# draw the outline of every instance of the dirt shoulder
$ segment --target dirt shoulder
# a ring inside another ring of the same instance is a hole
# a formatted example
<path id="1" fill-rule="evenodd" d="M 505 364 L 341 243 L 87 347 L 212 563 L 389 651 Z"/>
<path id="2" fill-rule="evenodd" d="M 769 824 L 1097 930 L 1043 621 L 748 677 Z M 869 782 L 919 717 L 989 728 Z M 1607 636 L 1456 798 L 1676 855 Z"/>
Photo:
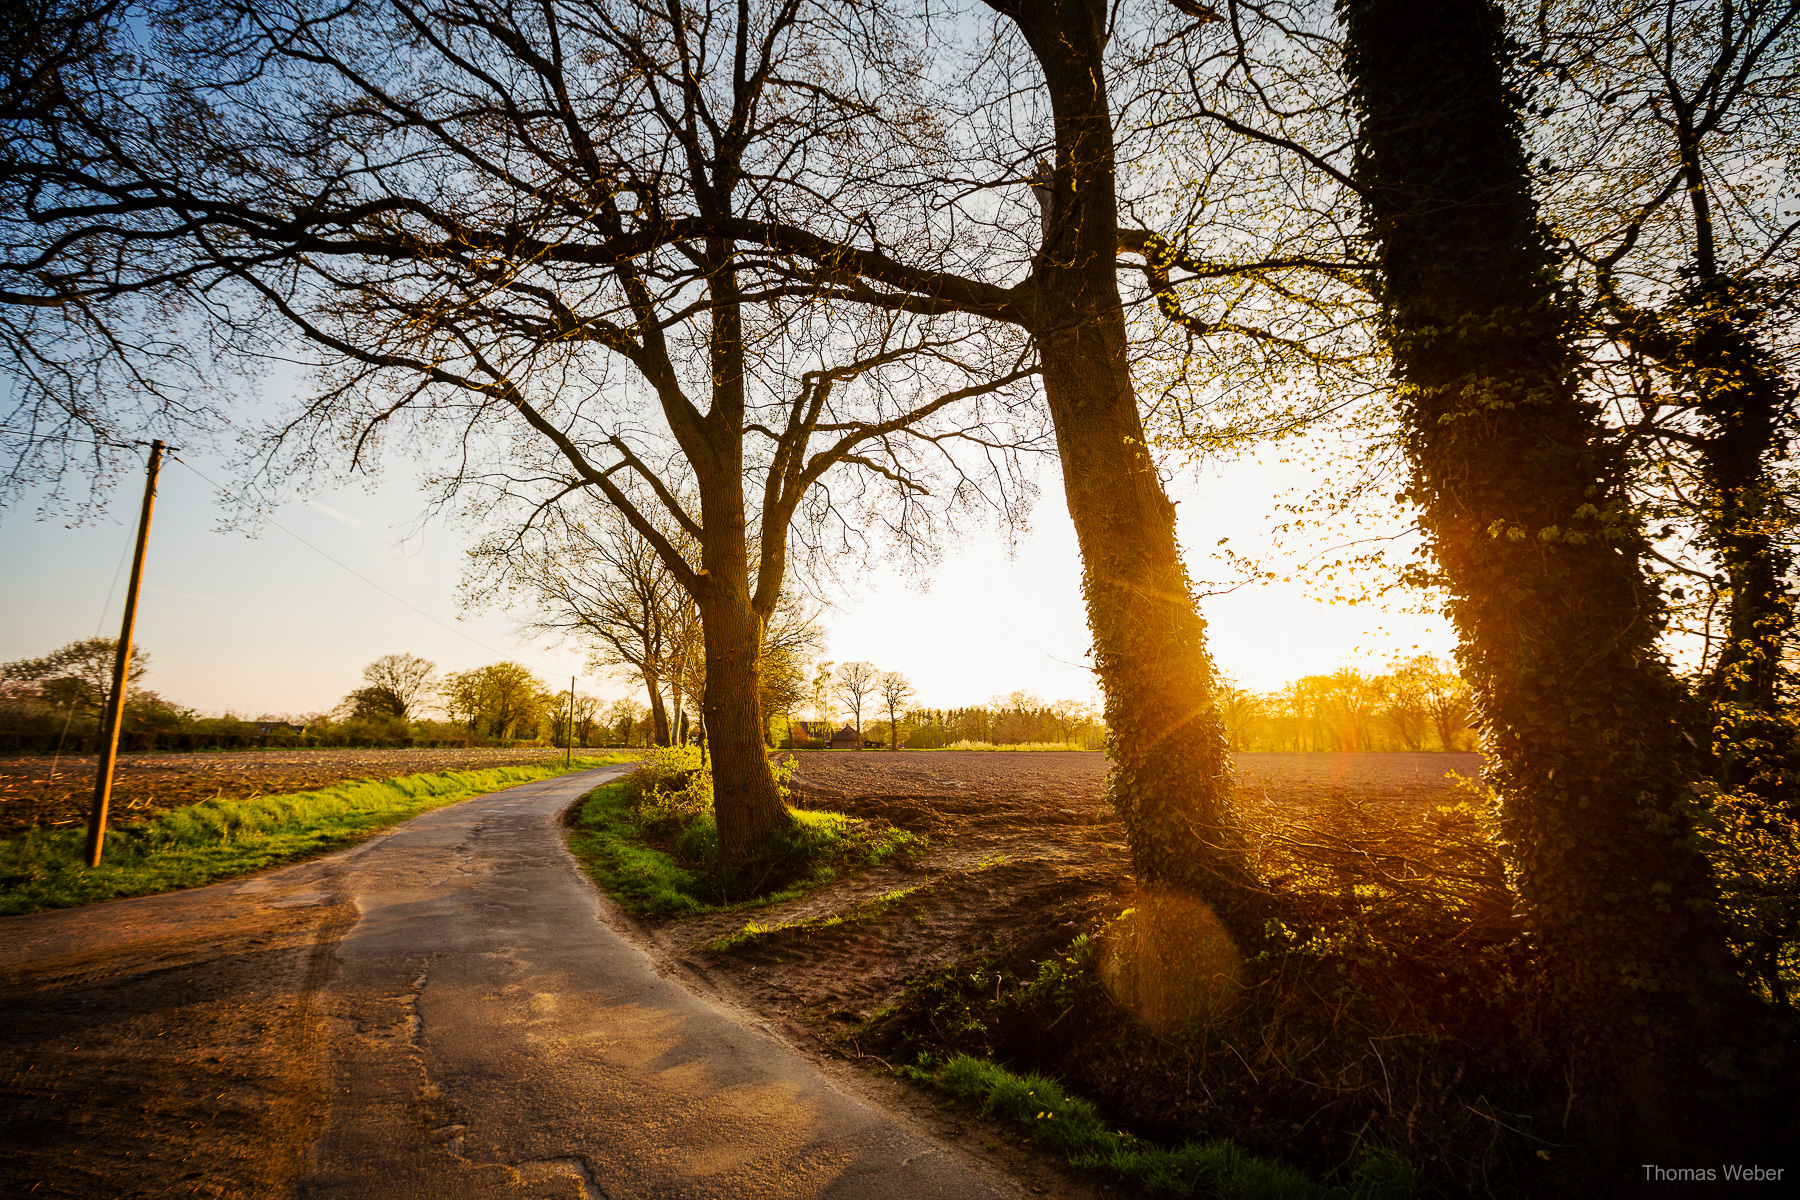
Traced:
<path id="1" fill-rule="evenodd" d="M 290 1195 L 319 1127 L 326 1085 L 315 998 L 336 938 L 356 914 L 300 881 L 278 891 L 254 880 L 179 894 L 6 919 L 0 979 L 0 1195 L 43 1197 L 237 1197 Z"/>

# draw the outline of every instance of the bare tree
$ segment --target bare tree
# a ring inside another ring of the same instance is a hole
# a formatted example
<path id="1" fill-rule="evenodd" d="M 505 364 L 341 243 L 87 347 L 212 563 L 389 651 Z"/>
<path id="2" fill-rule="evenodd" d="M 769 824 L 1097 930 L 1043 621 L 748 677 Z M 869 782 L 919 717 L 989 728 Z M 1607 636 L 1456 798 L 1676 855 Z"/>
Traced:
<path id="1" fill-rule="evenodd" d="M 391 0 L 312 15 L 230 4 L 219 19 L 169 22 L 155 88 L 123 84 L 39 122 L 81 153 L 32 156 L 33 215 L 91 275 L 113 273 L 119 246 L 197 246 L 222 288 L 197 300 L 253 348 L 261 332 L 223 309 L 227 281 L 319 346 L 332 384 L 278 434 L 287 446 L 351 444 L 356 465 L 410 412 L 454 417 L 458 429 L 528 426 L 535 439 L 509 442 L 495 485 L 544 497 L 591 487 L 628 512 L 702 610 L 724 853 L 735 856 L 786 818 L 760 749 L 755 638 L 776 601 L 795 517 L 840 511 L 827 472 L 885 493 L 916 529 L 915 455 L 1017 443 L 1018 431 L 951 414 L 1040 368 L 1084 563 L 1084 588 L 1115 761 L 1111 786 L 1143 883 L 1198 891 L 1240 943 L 1259 941 L 1268 911 L 1230 805 L 1230 772 L 1204 635 L 1139 410 L 1118 276 L 1120 247 L 1141 256 L 1152 279 L 1169 264 L 1168 243 L 1119 225 L 1107 7 L 1101 0 L 991 0 L 996 24 L 975 37 L 973 74 L 946 73 L 906 26 L 914 14 L 795 1 L 640 8 L 567 0 L 518 13 L 482 0 Z M 944 88 L 991 88 L 973 144 L 952 144 L 942 120 Z M 634 476 L 701 545 L 700 563 L 684 560 L 624 493 Z M 780 359 L 787 389 L 762 393 L 752 366 Z M 627 376 L 646 397 L 645 410 L 619 420 Z M 810 333 L 779 320 L 804 303 L 815 320 Z M 670 503 L 676 486 L 692 486 L 700 512 Z M 755 565 L 746 550 L 751 523 L 761 531 Z"/>
<path id="2" fill-rule="evenodd" d="M 836 663 L 826 660 L 818 663 L 810 680 L 808 697 L 815 720 L 828 726 L 834 724 L 836 715 L 833 703 L 833 681 Z"/>
<path id="3" fill-rule="evenodd" d="M 490 598 L 501 589 L 523 589 L 532 598 L 536 614 L 525 623 L 531 630 L 574 636 L 588 650 L 593 668 L 629 671 L 647 690 L 655 745 L 672 745 L 663 685 L 674 682 L 674 663 L 686 648 L 681 635 L 691 624 L 692 600 L 680 586 L 654 547 L 612 506 L 566 504 L 553 511 L 537 529 L 522 536 L 515 532 L 491 538 L 470 552 L 477 574 L 471 590 L 476 598 Z"/>
<path id="4" fill-rule="evenodd" d="M 368 686 L 381 690 L 393 698 L 394 715 L 402 720 L 415 719 L 424 709 L 426 700 L 438 693 L 435 664 L 416 655 L 405 653 L 384 655 L 364 668 L 362 675 Z"/>
<path id="5" fill-rule="evenodd" d="M 848 74 L 834 11 L 797 0 L 643 8 L 577 0 L 521 11 L 482 0 L 391 0 L 322 12 L 257 4 L 147 5 L 148 54 L 38 114 L 28 154 L 6 166 L 27 202 L 15 217 L 42 230 L 73 276 L 32 284 L 42 253 L 22 253 L 11 266 L 45 304 L 74 289 L 122 292 L 161 279 L 181 287 L 232 350 L 265 355 L 295 332 L 312 345 L 324 387 L 269 435 L 289 463 L 326 463 L 322 448 L 349 445 L 349 468 L 365 469 L 392 431 L 431 440 L 449 425 L 463 443 L 445 495 L 486 487 L 521 503 L 526 524 L 573 492 L 593 491 L 618 508 L 699 607 L 705 642 L 705 722 L 714 753 L 721 854 L 735 860 L 788 818 L 762 753 L 757 641 L 778 600 L 796 527 L 819 549 L 879 525 L 903 541 L 929 538 L 933 507 L 1023 500 L 1005 449 L 1025 439 L 1000 396 L 1036 370 L 1024 342 L 947 304 L 891 303 L 814 254 L 801 263 L 760 233 L 804 212 L 823 222 L 898 210 L 863 187 L 866 164 L 896 140 L 845 135 L 874 106 L 887 108 L 916 136 L 933 124 L 914 98 L 863 95 L 873 81 Z M 686 555 L 662 528 L 681 529 L 697 550 Z M 925 476 L 949 478 L 940 501 Z"/>
<path id="6" fill-rule="evenodd" d="M 869 699 L 876 694 L 881 674 L 873 664 L 865 661 L 854 661 L 839 665 L 836 669 L 833 686 L 836 694 L 852 711 L 858 740 L 858 748 L 862 747 L 862 710 Z"/>
<path id="7" fill-rule="evenodd" d="M 877 690 L 883 706 L 887 712 L 890 732 L 890 749 L 899 750 L 899 718 L 904 707 L 915 695 L 914 688 L 902 673 L 895 671 L 882 672 L 877 681 Z"/>

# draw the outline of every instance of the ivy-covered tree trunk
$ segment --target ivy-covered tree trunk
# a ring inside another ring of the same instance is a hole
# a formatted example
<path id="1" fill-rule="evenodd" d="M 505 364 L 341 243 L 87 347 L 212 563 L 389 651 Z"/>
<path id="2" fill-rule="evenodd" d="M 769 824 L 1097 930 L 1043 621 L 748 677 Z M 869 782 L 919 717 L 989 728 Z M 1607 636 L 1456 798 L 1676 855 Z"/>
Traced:
<path id="1" fill-rule="evenodd" d="M 1764 713 L 1777 709 L 1782 650 L 1793 624 L 1793 601 L 1785 581 L 1794 559 L 1787 543 L 1790 523 L 1770 469 L 1788 449 L 1778 418 L 1792 407 L 1794 392 L 1746 323 L 1754 319 L 1746 306 L 1735 302 L 1723 280 L 1711 282 L 1690 346 L 1691 368 L 1701 392 L 1701 410 L 1709 426 L 1702 448 L 1703 475 L 1710 497 L 1705 536 L 1727 578 L 1730 593 L 1725 644 L 1715 669 L 1712 689 L 1716 698 Z"/>
<path id="2" fill-rule="evenodd" d="M 1184 888 L 1205 900 L 1241 950 L 1260 941 L 1268 908 L 1243 852 L 1241 831 L 1231 805 L 1232 773 L 1205 634 L 1180 557 L 1174 516 L 1148 449 L 1128 366 L 1126 329 L 1116 275 L 1119 241 L 1114 180 L 1114 142 L 1102 58 L 1107 7 L 1101 0 L 994 3 L 1017 23 L 1044 72 L 1054 114 L 1056 155 L 1045 221 L 1046 236 L 1023 309 L 1042 358 L 1045 389 L 1058 441 L 1066 498 L 1082 553 L 1084 593 L 1109 732 L 1111 800 L 1126 826 L 1140 884 Z"/>
<path id="3" fill-rule="evenodd" d="M 1569 1082 L 1595 1120 L 1621 1119 L 1628 1139 L 1689 1136 L 1700 1104 L 1684 1087 L 1707 1081 L 1691 1069 L 1730 1040 L 1726 1027 L 1748 1004 L 1726 950 L 1712 877 L 1692 841 L 1690 782 L 1699 770 L 1699 710 L 1655 647 L 1663 617 L 1659 593 L 1641 565 L 1643 542 L 1621 488 L 1621 461 L 1607 439 L 1596 407 L 1581 396 L 1569 330 L 1572 311 L 1530 193 L 1517 96 L 1508 82 L 1503 12 L 1491 0 L 1340 0 L 1349 73 L 1362 119 L 1359 176 L 1383 274 L 1385 311 L 1413 470 L 1410 490 L 1440 570 L 1502 801 L 1501 827 L 1540 951 L 1546 997 L 1574 1071 Z"/>

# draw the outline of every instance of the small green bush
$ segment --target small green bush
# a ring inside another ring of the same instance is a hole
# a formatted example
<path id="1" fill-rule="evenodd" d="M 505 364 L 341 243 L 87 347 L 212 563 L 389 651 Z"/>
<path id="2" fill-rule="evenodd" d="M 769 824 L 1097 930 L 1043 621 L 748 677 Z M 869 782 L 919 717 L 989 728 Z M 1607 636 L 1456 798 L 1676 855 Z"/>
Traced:
<path id="1" fill-rule="evenodd" d="M 1413 1176 L 1404 1161 L 1386 1151 L 1364 1152 L 1346 1185 L 1323 1184 L 1284 1164 L 1257 1156 L 1226 1140 L 1190 1142 L 1171 1149 L 1108 1128 L 1092 1104 L 1066 1092 L 1057 1081 L 1037 1074 L 1017 1075 L 990 1061 L 959 1053 L 934 1072 L 927 1065 L 912 1074 L 978 1107 L 982 1114 L 1007 1118 L 1025 1125 L 1033 1142 L 1062 1153 L 1073 1166 L 1111 1172 L 1130 1178 L 1153 1195 L 1242 1197 L 1246 1200 L 1401 1200 L 1414 1194 Z"/>

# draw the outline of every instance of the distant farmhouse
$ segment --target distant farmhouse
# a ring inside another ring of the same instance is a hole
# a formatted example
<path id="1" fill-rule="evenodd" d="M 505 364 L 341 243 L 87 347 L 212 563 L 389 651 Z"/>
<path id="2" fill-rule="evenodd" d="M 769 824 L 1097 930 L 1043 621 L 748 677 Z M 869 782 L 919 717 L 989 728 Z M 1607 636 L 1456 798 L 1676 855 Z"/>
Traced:
<path id="1" fill-rule="evenodd" d="M 859 749 L 859 737 L 855 728 L 847 724 L 832 735 L 829 748 L 836 749 Z"/>

